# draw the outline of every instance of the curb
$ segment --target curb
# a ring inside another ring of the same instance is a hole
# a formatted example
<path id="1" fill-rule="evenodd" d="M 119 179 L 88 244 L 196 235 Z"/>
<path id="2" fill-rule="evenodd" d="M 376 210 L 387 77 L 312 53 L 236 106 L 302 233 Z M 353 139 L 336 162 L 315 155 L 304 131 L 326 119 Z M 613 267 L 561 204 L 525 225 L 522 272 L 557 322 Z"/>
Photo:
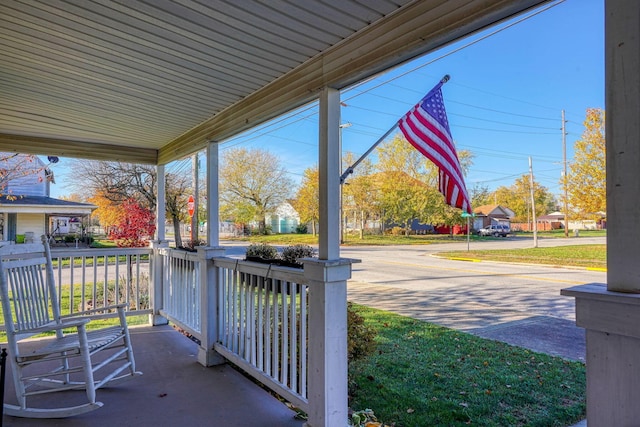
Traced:
<path id="1" fill-rule="evenodd" d="M 437 254 L 429 254 L 429 256 L 437 258 L 457 261 L 476 262 L 481 262 L 501 264 L 519 265 L 532 266 L 538 266 L 554 268 L 561 268 L 570 269 L 591 271 L 602 272 L 607 272 L 607 267 L 585 267 L 573 266 L 550 264 L 523 263 L 513 262 L 484 260 L 472 258 L 458 257 L 452 257 L 442 256 L 436 253 Z"/>

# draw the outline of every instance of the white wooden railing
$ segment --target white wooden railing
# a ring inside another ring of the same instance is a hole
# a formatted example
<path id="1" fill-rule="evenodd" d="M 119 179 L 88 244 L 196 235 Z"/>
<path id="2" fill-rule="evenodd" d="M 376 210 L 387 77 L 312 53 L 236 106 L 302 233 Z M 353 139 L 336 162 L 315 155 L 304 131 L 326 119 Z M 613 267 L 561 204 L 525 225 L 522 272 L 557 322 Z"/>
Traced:
<path id="1" fill-rule="evenodd" d="M 161 247 L 158 251 L 159 261 L 161 265 L 161 275 L 158 282 L 162 284 L 162 306 L 158 307 L 160 314 L 183 329 L 197 339 L 201 340 L 201 317 L 200 303 L 202 296 L 200 274 L 200 263 L 203 262 L 196 252 L 191 252 Z"/>
<path id="2" fill-rule="evenodd" d="M 302 409 L 307 411 L 307 378 L 308 290 L 303 271 L 299 269 L 261 264 L 227 258 L 216 258 L 213 263 L 218 270 L 218 341 L 215 345 L 216 351 L 242 368 L 248 373 Z"/>
<path id="3" fill-rule="evenodd" d="M 143 315 L 151 312 L 149 293 L 151 288 L 149 266 L 150 258 L 153 252 L 150 248 L 106 248 L 104 249 L 52 249 L 52 256 L 54 273 L 63 315 L 91 309 L 104 307 L 115 304 L 128 303 L 127 315 Z"/>

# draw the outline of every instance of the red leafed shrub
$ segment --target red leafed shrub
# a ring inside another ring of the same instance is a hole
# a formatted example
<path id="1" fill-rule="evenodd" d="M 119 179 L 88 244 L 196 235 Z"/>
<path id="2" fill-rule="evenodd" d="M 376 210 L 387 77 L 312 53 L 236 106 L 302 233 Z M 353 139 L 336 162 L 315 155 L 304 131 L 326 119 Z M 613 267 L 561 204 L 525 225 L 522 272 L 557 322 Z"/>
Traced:
<path id="1" fill-rule="evenodd" d="M 121 207 L 125 214 L 122 218 L 112 229 L 108 237 L 115 240 L 119 247 L 143 247 L 148 245 L 148 239 L 152 237 L 155 231 L 155 216 L 152 211 L 143 207 L 133 199 L 129 199 L 124 201 Z"/>

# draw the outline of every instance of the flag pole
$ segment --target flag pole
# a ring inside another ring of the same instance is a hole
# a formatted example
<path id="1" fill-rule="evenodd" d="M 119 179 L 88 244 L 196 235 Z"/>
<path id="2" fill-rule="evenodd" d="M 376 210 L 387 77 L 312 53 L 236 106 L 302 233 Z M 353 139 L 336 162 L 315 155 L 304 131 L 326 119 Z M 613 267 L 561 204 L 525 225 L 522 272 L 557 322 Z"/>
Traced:
<path id="1" fill-rule="evenodd" d="M 399 126 L 397 121 L 396 124 L 392 127 L 380 138 L 355 162 L 347 168 L 340 178 L 340 184 L 342 185 L 345 181 L 348 176 L 353 173 L 355 168 L 383 141 Z M 423 99 L 430 95 L 433 91 L 437 90 L 445 83 L 451 78 L 447 73 L 440 81 Z"/>

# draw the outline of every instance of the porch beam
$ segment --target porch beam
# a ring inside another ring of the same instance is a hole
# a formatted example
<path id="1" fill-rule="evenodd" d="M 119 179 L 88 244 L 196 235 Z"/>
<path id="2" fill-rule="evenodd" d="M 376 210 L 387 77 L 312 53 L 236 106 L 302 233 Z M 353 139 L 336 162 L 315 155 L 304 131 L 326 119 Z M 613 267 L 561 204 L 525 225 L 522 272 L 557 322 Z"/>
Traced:
<path id="1" fill-rule="evenodd" d="M 55 156 L 87 159 L 105 161 L 113 161 L 140 164 L 158 164 L 158 150 L 122 145 L 109 144 L 77 140 L 6 134 L 0 132 L 0 152 L 24 153 L 47 156 L 53 155 Z"/>
<path id="2" fill-rule="evenodd" d="M 336 260 L 340 258 L 340 174 L 341 157 L 339 140 L 340 108 L 340 91 L 326 86 L 322 91 L 319 98 L 319 228 L 319 260 Z"/>
<path id="3" fill-rule="evenodd" d="M 160 149 L 158 161 L 164 163 L 183 157 L 203 148 L 210 139 L 224 140 L 314 100 L 323 87 L 328 86 L 340 89 L 350 85 L 436 49 L 495 23 L 545 3 L 550 0 L 451 0 L 447 1 L 416 1 L 400 8 L 380 21 L 376 22 L 307 61 L 271 83 L 258 90 L 186 132 Z"/>

